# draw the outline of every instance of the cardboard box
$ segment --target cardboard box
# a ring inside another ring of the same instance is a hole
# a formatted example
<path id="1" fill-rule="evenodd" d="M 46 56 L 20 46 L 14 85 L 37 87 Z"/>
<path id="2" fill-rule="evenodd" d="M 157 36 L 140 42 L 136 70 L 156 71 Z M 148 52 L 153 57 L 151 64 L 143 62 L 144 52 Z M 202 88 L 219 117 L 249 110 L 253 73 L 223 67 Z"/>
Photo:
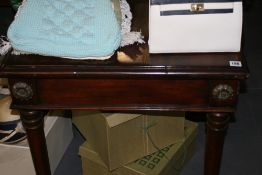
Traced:
<path id="1" fill-rule="evenodd" d="M 119 167 L 151 153 L 152 153 L 173 143 L 181 141 L 184 137 L 184 113 L 178 113 L 174 114 L 175 117 L 136 114 L 118 113 L 106 113 L 87 111 L 73 111 L 73 122 L 94 149 L 100 156 L 111 171 Z"/>
<path id="2" fill-rule="evenodd" d="M 72 127 L 72 123 L 71 118 L 60 117 L 62 116 L 61 112 L 57 111 L 49 113 L 45 119 L 45 123 L 44 130 L 45 132 L 51 170 L 52 174 L 53 174 L 64 154 L 73 137 Z M 0 144 L 0 166 L 1 174 L 8 175 L 12 175 L 16 174 L 23 175 L 35 175 L 35 172 L 31 156 L 30 150 L 26 139 L 23 141 L 12 145 Z"/>
<path id="3" fill-rule="evenodd" d="M 185 127 L 186 136 L 184 141 L 168 146 L 164 148 L 159 151 L 147 156 L 146 156 L 131 163 L 123 166 L 115 170 L 111 171 L 107 168 L 107 165 L 103 162 L 101 158 L 91 145 L 87 142 L 80 146 L 79 152 L 81 156 L 82 160 L 83 175 L 178 175 L 182 169 L 184 165 L 192 156 L 195 151 L 196 142 L 197 134 L 197 124 L 192 122 L 188 122 L 186 128 Z"/>

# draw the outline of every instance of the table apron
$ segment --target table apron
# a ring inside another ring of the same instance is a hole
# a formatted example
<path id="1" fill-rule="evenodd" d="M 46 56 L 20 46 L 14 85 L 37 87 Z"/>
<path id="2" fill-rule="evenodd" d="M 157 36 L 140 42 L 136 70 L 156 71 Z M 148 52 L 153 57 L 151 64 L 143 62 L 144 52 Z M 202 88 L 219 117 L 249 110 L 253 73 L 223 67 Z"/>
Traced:
<path id="1" fill-rule="evenodd" d="M 208 108 L 212 109 L 219 108 L 233 108 L 236 102 L 236 97 L 238 93 L 238 82 L 234 80 L 181 80 L 159 79 L 9 79 L 9 82 L 13 98 L 13 107 L 16 108 L 33 108 L 38 107 L 39 109 L 46 108 L 67 108 L 72 109 L 76 108 L 99 109 L 139 109 L 147 110 L 159 109 L 168 110 L 181 108 L 179 110 L 199 109 Z M 219 100 L 214 97 L 214 89 L 220 85 L 229 85 L 234 91 L 231 98 L 224 100 Z M 27 93 L 23 91 L 31 91 Z M 27 95 L 30 97 L 25 97 Z"/>

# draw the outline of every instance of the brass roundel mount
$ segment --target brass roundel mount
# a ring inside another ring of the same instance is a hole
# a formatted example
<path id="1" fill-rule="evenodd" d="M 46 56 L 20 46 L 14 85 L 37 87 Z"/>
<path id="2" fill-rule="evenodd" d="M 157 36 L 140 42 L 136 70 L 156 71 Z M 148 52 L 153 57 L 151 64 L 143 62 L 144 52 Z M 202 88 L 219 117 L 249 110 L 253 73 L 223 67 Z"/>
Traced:
<path id="1" fill-rule="evenodd" d="M 13 95 L 16 99 L 26 101 L 32 99 L 33 95 L 33 91 L 31 86 L 24 82 L 19 82 L 15 83 L 12 87 L 12 93 Z"/>
<path id="2" fill-rule="evenodd" d="M 215 87 L 213 90 L 212 94 L 215 99 L 222 101 L 228 100 L 232 98 L 234 94 L 234 90 L 233 89 L 230 85 L 225 84 L 221 84 L 216 86 Z"/>

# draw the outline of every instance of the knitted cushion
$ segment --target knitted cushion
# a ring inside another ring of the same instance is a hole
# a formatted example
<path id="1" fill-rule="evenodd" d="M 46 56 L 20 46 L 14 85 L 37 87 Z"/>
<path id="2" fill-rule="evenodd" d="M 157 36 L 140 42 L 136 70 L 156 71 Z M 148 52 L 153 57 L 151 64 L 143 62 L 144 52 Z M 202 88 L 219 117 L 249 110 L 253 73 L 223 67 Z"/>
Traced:
<path id="1" fill-rule="evenodd" d="M 48 55 L 64 57 L 98 57 L 111 55 L 119 46 L 121 38 L 120 35 L 120 29 L 113 11 L 111 1 L 109 0 L 26 0 L 20 9 L 14 21 L 9 28 L 8 33 L 8 37 L 14 49 L 22 51 L 45 55 Z"/>
<path id="2" fill-rule="evenodd" d="M 121 26 L 122 20 L 122 15 L 120 5 L 120 0 L 111 0 L 111 1 L 113 5 L 114 12 L 117 20 L 120 26 Z"/>

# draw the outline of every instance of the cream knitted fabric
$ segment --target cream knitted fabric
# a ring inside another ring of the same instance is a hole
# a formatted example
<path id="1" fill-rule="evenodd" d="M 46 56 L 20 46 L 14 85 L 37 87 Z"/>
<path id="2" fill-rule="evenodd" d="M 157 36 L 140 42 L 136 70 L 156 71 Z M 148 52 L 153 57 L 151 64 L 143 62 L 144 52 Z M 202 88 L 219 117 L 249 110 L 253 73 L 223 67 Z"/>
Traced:
<path id="1" fill-rule="evenodd" d="M 0 36 L 0 56 L 3 55 L 5 55 L 10 49 L 11 51 L 11 45 L 7 39 L 6 37 L 2 36 Z"/>
<path id="2" fill-rule="evenodd" d="M 139 43 L 145 43 L 142 36 L 141 32 L 139 32 L 131 31 L 132 17 L 133 19 L 129 4 L 128 3 L 126 0 L 120 0 L 120 4 L 122 15 L 121 32 L 121 38 L 122 36 L 121 43 L 121 47 L 133 44 L 136 42 Z"/>

